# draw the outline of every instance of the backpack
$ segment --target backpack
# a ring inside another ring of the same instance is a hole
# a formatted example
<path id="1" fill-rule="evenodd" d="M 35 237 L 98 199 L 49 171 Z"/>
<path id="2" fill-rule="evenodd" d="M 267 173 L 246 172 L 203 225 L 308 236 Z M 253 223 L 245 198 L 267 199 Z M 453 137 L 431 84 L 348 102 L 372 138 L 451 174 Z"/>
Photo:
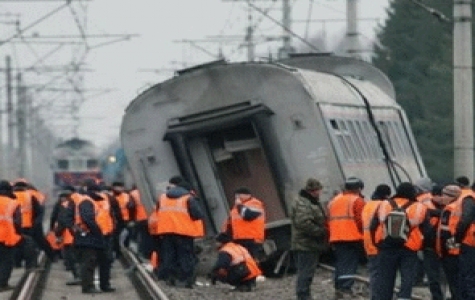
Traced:
<path id="1" fill-rule="evenodd" d="M 397 204 L 394 199 L 387 199 L 391 205 L 392 209 L 388 215 L 385 223 L 386 227 L 386 232 L 384 237 L 384 241 L 391 245 L 400 246 L 404 245 L 408 238 L 410 231 L 410 226 L 408 218 L 406 213 L 406 209 L 410 206 L 416 202 L 410 201 L 400 207 Z"/>

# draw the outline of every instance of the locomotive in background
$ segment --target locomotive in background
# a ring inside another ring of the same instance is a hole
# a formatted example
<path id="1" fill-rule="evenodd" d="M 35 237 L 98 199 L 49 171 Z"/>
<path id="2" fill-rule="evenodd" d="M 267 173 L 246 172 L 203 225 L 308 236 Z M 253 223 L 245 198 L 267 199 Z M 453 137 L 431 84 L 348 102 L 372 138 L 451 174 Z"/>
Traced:
<path id="1" fill-rule="evenodd" d="M 90 179 L 97 181 L 102 180 L 102 175 L 99 162 L 99 152 L 97 147 L 92 142 L 77 138 L 72 138 L 61 143 L 54 149 L 53 156 L 53 174 L 55 189 L 56 191 L 66 185 L 71 185 L 78 188 L 85 180 Z"/>
<path id="2" fill-rule="evenodd" d="M 121 144 L 129 166 L 146 206 L 151 210 L 158 194 L 164 191 L 169 177 L 180 174 L 193 184 L 202 200 L 203 209 L 207 212 L 206 233 L 208 237 L 214 236 L 227 218 L 234 201 L 233 192 L 239 186 L 248 186 L 255 196 L 263 200 L 266 207 L 266 239 L 265 248 L 268 261 L 279 264 L 285 257 L 290 245 L 290 221 L 288 217 L 290 205 L 308 177 L 317 177 L 324 185 L 322 200 L 327 201 L 340 190 L 346 178 L 354 175 L 365 182 L 365 193 L 370 193 L 380 183 L 384 182 L 394 187 L 402 181 L 410 181 L 427 175 L 404 110 L 396 103 L 394 86 L 382 72 L 367 62 L 352 58 L 311 54 L 294 56 L 278 62 L 254 62 L 232 63 L 218 61 L 179 71 L 175 77 L 155 85 L 136 97 L 127 108 L 121 126 Z"/>

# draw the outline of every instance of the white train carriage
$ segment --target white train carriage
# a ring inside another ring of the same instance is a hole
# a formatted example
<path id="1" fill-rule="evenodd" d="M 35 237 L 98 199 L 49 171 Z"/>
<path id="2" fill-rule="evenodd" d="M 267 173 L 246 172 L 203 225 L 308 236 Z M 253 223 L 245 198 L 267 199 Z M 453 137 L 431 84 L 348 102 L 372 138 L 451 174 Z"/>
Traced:
<path id="1" fill-rule="evenodd" d="M 126 110 L 121 127 L 121 140 L 129 165 L 146 202 L 153 203 L 158 193 L 163 192 L 168 179 L 173 175 L 181 174 L 195 186 L 203 200 L 209 218 L 206 223 L 208 236 L 220 230 L 234 200 L 232 193 L 238 186 L 247 186 L 265 203 L 267 211 L 267 237 L 281 249 L 288 248 L 288 207 L 308 177 L 316 177 L 324 183 L 323 199 L 327 200 L 339 190 L 346 177 L 359 176 L 364 182 L 367 196 L 380 182 L 393 185 L 427 175 L 404 112 L 395 100 L 393 87 L 385 75 L 370 64 L 349 58 L 326 56 L 301 56 L 278 63 L 262 62 L 228 63 L 220 61 L 180 71 L 175 77 L 151 87 L 133 100 Z"/>

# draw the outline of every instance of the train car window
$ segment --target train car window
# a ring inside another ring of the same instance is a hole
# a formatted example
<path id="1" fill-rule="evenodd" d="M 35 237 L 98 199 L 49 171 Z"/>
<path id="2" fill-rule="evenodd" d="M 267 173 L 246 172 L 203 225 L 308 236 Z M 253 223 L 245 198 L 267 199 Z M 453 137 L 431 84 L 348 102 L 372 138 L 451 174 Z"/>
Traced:
<path id="1" fill-rule="evenodd" d="M 357 131 L 355 123 L 357 121 L 351 120 L 346 121 L 348 122 L 347 126 L 349 130 L 351 138 L 356 150 L 355 155 L 358 161 L 365 161 L 368 157 L 365 152 L 365 147 L 363 143 L 362 142 L 362 138 Z"/>
<path id="2" fill-rule="evenodd" d="M 383 155 L 380 146 L 378 142 L 377 135 L 373 127 L 371 126 L 370 125 L 368 121 L 364 121 L 363 124 L 364 132 L 366 133 L 365 136 L 369 142 L 370 148 L 373 153 L 374 157 L 374 158 L 378 160 L 383 158 Z"/>
<path id="3" fill-rule="evenodd" d="M 358 157 L 357 147 L 354 144 L 351 135 L 351 133 L 347 127 L 344 120 L 338 120 L 341 130 L 341 132 L 344 138 L 344 143 L 349 151 L 349 161 L 355 161 Z"/>
<path id="4" fill-rule="evenodd" d="M 88 159 L 86 163 L 87 165 L 87 169 L 93 169 L 98 167 L 99 165 L 98 160 L 96 159 Z"/>
<path id="5" fill-rule="evenodd" d="M 361 120 L 355 120 L 354 123 L 358 138 L 360 139 L 363 149 L 366 161 L 367 160 L 371 160 L 375 159 L 374 154 L 371 148 L 370 140 L 368 140 L 369 138 L 369 134 L 365 134 Z"/>
<path id="6" fill-rule="evenodd" d="M 330 124 L 333 129 L 334 136 L 336 137 L 337 149 L 340 155 L 339 156 L 345 161 L 349 161 L 350 159 L 350 152 L 345 142 L 345 140 L 342 132 L 338 123 L 336 119 L 330 119 Z"/>
<path id="7" fill-rule="evenodd" d="M 405 156 L 410 156 L 411 150 L 410 146 L 408 143 L 408 139 L 404 130 L 401 123 L 397 121 L 393 121 L 392 124 L 395 133 L 398 139 L 401 149 Z"/>
<path id="8" fill-rule="evenodd" d="M 380 130 L 382 137 L 386 145 L 389 152 L 390 156 L 394 158 L 395 156 L 395 151 L 394 147 L 393 142 L 391 139 L 391 138 L 388 126 L 385 122 L 381 121 L 378 121 L 378 126 Z"/>
<path id="9" fill-rule="evenodd" d="M 69 160 L 71 170 L 83 170 L 84 168 L 84 160 L 80 158 L 74 158 Z"/>
<path id="10" fill-rule="evenodd" d="M 68 170 L 69 168 L 69 161 L 64 159 L 59 159 L 61 160 L 57 160 L 57 168 L 60 170 Z"/>

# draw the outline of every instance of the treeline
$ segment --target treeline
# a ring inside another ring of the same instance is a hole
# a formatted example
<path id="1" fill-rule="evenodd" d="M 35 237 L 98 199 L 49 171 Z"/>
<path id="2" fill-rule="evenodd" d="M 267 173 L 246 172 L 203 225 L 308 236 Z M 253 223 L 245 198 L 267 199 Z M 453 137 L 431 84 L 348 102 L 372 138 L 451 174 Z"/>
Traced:
<path id="1" fill-rule="evenodd" d="M 452 180 L 454 176 L 465 175 L 472 179 L 475 174 L 453 174 L 454 137 L 453 120 L 453 24 L 449 22 L 441 22 L 427 11 L 416 5 L 411 1 L 391 0 L 388 11 L 388 17 L 378 30 L 379 45 L 375 46 L 374 64 L 389 76 L 396 89 L 398 103 L 405 109 L 410 122 L 422 156 L 430 177 L 434 180 L 443 181 Z M 451 19 L 453 15 L 453 2 L 445 0 L 424 1 L 425 5 L 435 8 Z"/>

